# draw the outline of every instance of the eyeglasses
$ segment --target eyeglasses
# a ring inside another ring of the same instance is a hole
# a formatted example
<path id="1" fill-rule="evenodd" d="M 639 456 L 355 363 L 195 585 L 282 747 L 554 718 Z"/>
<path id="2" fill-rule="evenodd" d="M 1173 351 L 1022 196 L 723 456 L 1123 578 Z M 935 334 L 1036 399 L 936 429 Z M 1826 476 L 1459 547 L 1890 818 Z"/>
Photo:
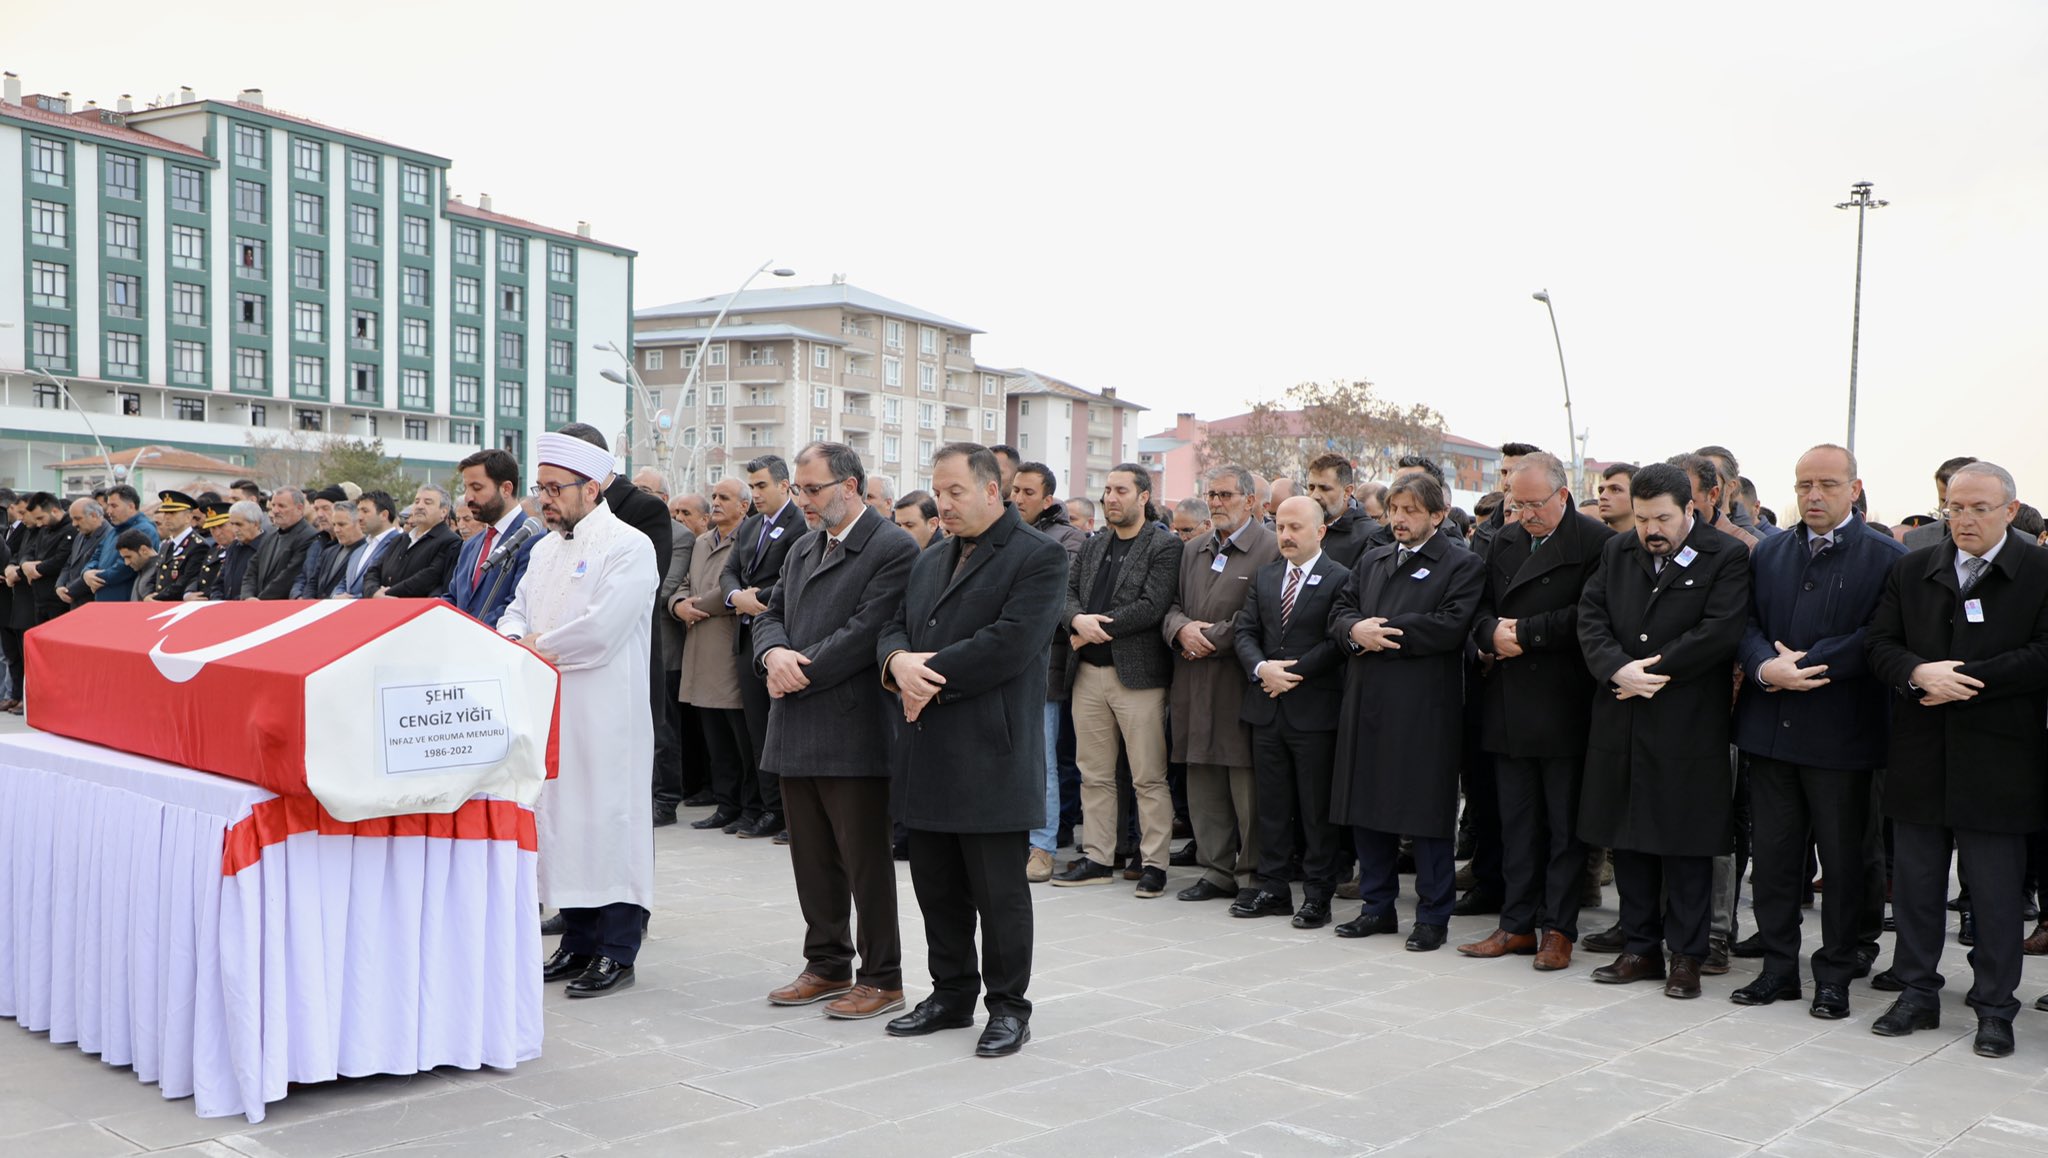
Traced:
<path id="1" fill-rule="evenodd" d="M 1211 502 L 1225 502 L 1242 496 L 1239 492 L 1229 491 L 1212 491 L 1205 492 L 1205 498 Z"/>
<path id="2" fill-rule="evenodd" d="M 1505 504 L 1507 510 L 1519 514 L 1528 514 L 1537 512 L 1549 505 L 1563 492 L 1559 491 L 1541 500 L 1536 501 L 1510 502 Z"/>
<path id="3" fill-rule="evenodd" d="M 2005 509 L 2001 506 L 1982 504 L 1967 505 L 1951 504 L 1943 507 L 1943 513 L 1951 519 L 1966 515 L 1980 519 L 1988 516 L 1995 511 Z"/>
<path id="4" fill-rule="evenodd" d="M 807 497 L 814 499 L 820 494 L 828 491 L 846 481 L 848 477 L 840 477 L 823 484 L 796 484 L 797 488 L 803 492 Z"/>
<path id="5" fill-rule="evenodd" d="M 557 499 L 563 490 L 574 489 L 592 480 L 584 479 L 577 482 L 569 483 L 536 483 L 529 490 L 530 497 L 546 497 L 550 499 Z"/>

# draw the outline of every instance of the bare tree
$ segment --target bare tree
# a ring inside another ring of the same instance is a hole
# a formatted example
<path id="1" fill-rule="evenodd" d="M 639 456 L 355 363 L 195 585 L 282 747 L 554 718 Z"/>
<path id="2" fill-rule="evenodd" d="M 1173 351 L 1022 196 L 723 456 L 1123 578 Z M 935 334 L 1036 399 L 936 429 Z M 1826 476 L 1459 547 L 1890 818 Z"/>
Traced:
<path id="1" fill-rule="evenodd" d="M 1263 401 L 1253 403 L 1250 411 L 1233 431 L 1219 432 L 1212 427 L 1202 446 L 1200 466 L 1204 472 L 1224 463 L 1236 463 L 1268 478 L 1299 475 L 1303 461 L 1295 416 L 1279 402 Z"/>
<path id="2" fill-rule="evenodd" d="M 1407 453 L 1437 454 L 1447 427 L 1441 413 L 1420 402 L 1403 406 L 1378 396 L 1371 381 L 1358 379 L 1349 381 L 1300 383 L 1288 392 L 1289 400 L 1300 408 L 1303 450 L 1306 456 L 1332 452 L 1346 455 L 1366 478 L 1391 472 L 1396 460 Z"/>

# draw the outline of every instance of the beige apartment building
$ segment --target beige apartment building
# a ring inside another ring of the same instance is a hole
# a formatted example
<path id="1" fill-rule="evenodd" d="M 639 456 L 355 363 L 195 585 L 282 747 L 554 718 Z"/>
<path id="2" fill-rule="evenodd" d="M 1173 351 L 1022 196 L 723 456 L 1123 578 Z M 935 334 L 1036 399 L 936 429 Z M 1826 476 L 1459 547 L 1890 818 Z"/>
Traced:
<path id="1" fill-rule="evenodd" d="M 726 474 L 739 474 L 747 460 L 767 453 L 789 458 L 811 440 L 841 440 L 862 453 L 868 472 L 892 479 L 899 494 L 929 486 L 931 458 L 937 447 L 951 441 L 998 442 L 1004 435 L 1004 375 L 975 365 L 972 352 L 973 327 L 834 279 L 830 285 L 768 287 L 741 293 L 714 332 L 710 324 L 731 295 L 720 295 L 637 310 L 634 316 L 634 360 L 654 410 L 670 414 L 671 429 L 656 434 L 653 449 L 678 491 L 703 491 Z M 694 384 L 683 389 L 700 357 Z"/>
<path id="2" fill-rule="evenodd" d="M 1018 449 L 1022 460 L 1043 462 L 1058 471 L 1060 496 L 1099 496 L 1111 468 L 1121 462 L 1134 461 L 1132 423 L 1145 407 L 1120 399 L 1112 386 L 1097 393 L 1028 369 L 994 370 L 984 368 L 980 373 L 1003 377 L 1007 411 L 1004 424 L 1007 441 Z"/>

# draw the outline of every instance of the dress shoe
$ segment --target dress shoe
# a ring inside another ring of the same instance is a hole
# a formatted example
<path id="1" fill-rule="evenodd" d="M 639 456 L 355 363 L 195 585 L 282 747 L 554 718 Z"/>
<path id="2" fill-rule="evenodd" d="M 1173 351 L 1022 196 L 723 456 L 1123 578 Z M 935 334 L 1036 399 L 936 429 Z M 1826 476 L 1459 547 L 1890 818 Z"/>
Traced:
<path id="1" fill-rule="evenodd" d="M 1938 1007 L 1921 1007 L 1901 998 L 1872 1023 L 1872 1032 L 1877 1035 L 1891 1037 L 1906 1036 L 1918 1030 L 1940 1028 L 1940 1015 Z"/>
<path id="2" fill-rule="evenodd" d="M 1123 879 L 1133 881 L 1141 879 L 1145 867 L 1141 858 L 1134 856 L 1124 864 L 1121 871 Z"/>
<path id="3" fill-rule="evenodd" d="M 1454 848 L 1454 861 L 1469 861 L 1475 856 L 1476 850 L 1475 835 L 1468 819 L 1465 823 L 1461 824 L 1457 833 Z"/>
<path id="4" fill-rule="evenodd" d="M 1172 823 L 1171 834 L 1172 839 L 1183 839 L 1192 838 L 1193 832 L 1190 819 L 1185 816 L 1175 816 Z"/>
<path id="5" fill-rule="evenodd" d="M 543 978 L 545 982 L 553 982 L 573 977 L 583 972 L 593 960 L 592 955 L 573 953 L 566 949 L 558 949 L 543 965 Z"/>
<path id="6" fill-rule="evenodd" d="M 1469 957 L 1491 959 L 1511 954 L 1524 955 L 1534 954 L 1538 948 L 1537 938 L 1532 934 L 1513 934 L 1504 929 L 1497 929 L 1479 941 L 1459 945 L 1456 950 L 1459 954 Z"/>
<path id="7" fill-rule="evenodd" d="M 1968 908 L 1968 894 L 1965 890 L 1947 901 L 1946 906 L 1949 911 L 1961 912 Z"/>
<path id="8" fill-rule="evenodd" d="M 728 835 L 737 835 L 743 831 L 752 828 L 757 822 L 759 818 L 759 813 L 752 816 L 742 813 L 721 826 L 721 831 Z"/>
<path id="9" fill-rule="evenodd" d="M 1490 889 L 1474 888 L 1457 898 L 1453 906 L 1452 913 L 1457 916 L 1491 915 L 1500 913 L 1504 902 L 1504 896 Z"/>
<path id="10" fill-rule="evenodd" d="M 1765 1006 L 1780 1000 L 1796 1000 L 1803 994 L 1798 978 L 1765 970 L 1748 984 L 1731 991 L 1730 1000 L 1735 1004 L 1747 1006 Z"/>
<path id="11" fill-rule="evenodd" d="M 1708 954 L 1705 959 L 1699 962 L 1699 972 L 1706 975 L 1724 975 L 1730 971 L 1730 949 L 1728 937 L 1710 937 Z"/>
<path id="12" fill-rule="evenodd" d="M 891 1020 L 885 1028 L 890 1036 L 904 1037 L 925 1035 L 940 1030 L 971 1027 L 973 1023 L 972 1013 L 952 1010 L 935 997 L 923 1000 L 909 1013 Z"/>
<path id="13" fill-rule="evenodd" d="M 1667 997 L 1689 999 L 1698 997 L 1701 991 L 1699 978 L 1703 970 L 1701 958 L 1675 953 L 1671 956 L 1668 979 L 1664 991 Z"/>
<path id="14" fill-rule="evenodd" d="M 1416 923 L 1405 943 L 1405 950 L 1413 952 L 1431 952 L 1439 949 L 1445 944 L 1447 937 L 1447 927 L 1443 925 Z"/>
<path id="15" fill-rule="evenodd" d="M 738 811 L 721 808 L 716 810 L 710 815 L 691 822 L 690 827 L 697 830 L 722 829 L 738 820 Z"/>
<path id="16" fill-rule="evenodd" d="M 573 998 L 593 997 L 633 986 L 635 982 L 635 970 L 633 965 L 623 965 L 609 957 L 600 956 L 593 959 L 582 973 L 566 986 L 566 996 Z"/>
<path id="17" fill-rule="evenodd" d="M 1626 947 L 1627 935 L 1618 923 L 1607 929 L 1581 937 L 1577 943 L 1577 947 L 1585 951 L 1605 954 L 1622 952 Z"/>
<path id="18" fill-rule="evenodd" d="M 2034 1004 L 2034 1009 L 2042 1011 L 2048 1011 L 2048 995 L 2044 995 L 2038 998 Z"/>
<path id="19" fill-rule="evenodd" d="M 824 1009 L 826 1016 L 836 1019 L 849 1020 L 867 1019 L 902 1009 L 905 1003 L 902 990 L 884 990 L 868 985 L 856 985 L 840 997 L 828 1003 Z"/>
<path id="20" fill-rule="evenodd" d="M 1965 946 L 1974 946 L 1975 942 L 1974 927 L 1974 917 L 1971 911 L 1965 910 L 1960 916 L 1957 937 L 1958 944 Z"/>
<path id="21" fill-rule="evenodd" d="M 566 917 L 559 911 L 541 922 L 540 931 L 542 936 L 559 936 L 564 934 L 566 930 Z"/>
<path id="22" fill-rule="evenodd" d="M 978 1057 L 989 1058 L 1005 1056 L 1017 1053 L 1031 1038 L 1028 1022 L 1009 1014 L 991 1017 L 977 1043 L 974 1054 Z"/>
<path id="23" fill-rule="evenodd" d="M 1159 897 L 1165 891 L 1166 885 L 1165 869 L 1156 867 L 1146 867 L 1141 872 L 1133 894 L 1139 898 L 1147 899 Z M 1183 895 L 1181 899 L 1188 899 Z"/>
<path id="24" fill-rule="evenodd" d="M 10 699 L 0 700 L 0 711 L 10 712 L 15 708 L 21 705 L 18 699 L 8 698 Z"/>
<path id="25" fill-rule="evenodd" d="M 1990 1058 L 2003 1058 L 2011 1055 L 2014 1050 L 2014 1036 L 2012 1022 L 2007 1019 L 1991 1016 L 1979 1016 L 1973 1051 L 1979 1056 Z"/>
<path id="26" fill-rule="evenodd" d="M 779 1006 L 802 1006 L 846 994 L 854 987 L 850 979 L 831 980 L 805 970 L 792 982 L 769 993 L 767 998 L 771 1004 Z"/>
<path id="27" fill-rule="evenodd" d="M 1573 942 L 1563 934 L 1555 930 L 1548 930 L 1543 933 L 1539 948 L 1532 963 L 1533 968 L 1539 971 L 1561 971 L 1569 966 L 1573 950 Z"/>
<path id="28" fill-rule="evenodd" d="M 1329 923 L 1331 916 L 1329 902 L 1312 899 L 1304 901 L 1293 917 L 1291 923 L 1295 928 L 1302 929 L 1320 928 Z"/>
<path id="29" fill-rule="evenodd" d="M 1223 898 L 1235 898 L 1237 894 L 1234 890 L 1217 886 L 1205 877 L 1177 893 L 1177 899 L 1181 901 L 1205 901 Z"/>
<path id="30" fill-rule="evenodd" d="M 1850 1011 L 1846 985 L 1830 983 L 1821 983 L 1816 985 L 1810 1012 L 1814 1018 L 1834 1020 L 1846 1018 Z"/>
<path id="31" fill-rule="evenodd" d="M 1890 992 L 1903 992 L 1906 987 L 1893 970 L 1888 968 L 1876 974 L 1870 978 L 1870 987 L 1874 990 Z"/>
<path id="32" fill-rule="evenodd" d="M 2024 955 L 2048 955 L 2048 922 L 2041 922 L 2036 928 L 2023 942 L 2022 948 Z"/>
<path id="33" fill-rule="evenodd" d="M 1360 938 L 1376 934 L 1390 934 L 1399 933 L 1398 917 L 1392 913 L 1384 916 L 1372 915 L 1361 912 L 1359 916 L 1336 926 L 1334 932 L 1340 938 Z"/>
<path id="34" fill-rule="evenodd" d="M 1051 853 L 1045 850 L 1033 848 L 1028 855 L 1026 866 L 1026 880 L 1031 883 L 1044 883 L 1050 881 L 1053 871 L 1053 858 Z"/>
<path id="35" fill-rule="evenodd" d="M 747 839 L 763 839 L 772 838 L 783 829 L 782 819 L 778 813 L 764 811 L 752 825 L 740 829 L 735 835 Z"/>
<path id="36" fill-rule="evenodd" d="M 790 834 L 786 828 L 777 832 L 772 841 L 773 844 L 786 847 L 790 844 Z"/>
<path id="37" fill-rule="evenodd" d="M 1477 887 L 1478 881 L 1476 874 L 1470 865 L 1466 864 L 1459 867 L 1454 875 L 1454 888 L 1461 893 Z"/>
<path id="38" fill-rule="evenodd" d="M 1591 975 L 1596 982 L 1615 984 L 1624 984 L 1647 980 L 1664 980 L 1666 976 L 1665 962 L 1660 952 L 1647 955 L 1622 952 L 1613 963 L 1594 969 Z"/>
<path id="39" fill-rule="evenodd" d="M 1269 916 L 1285 916 L 1293 911 L 1291 897 L 1261 889 L 1241 892 L 1229 910 L 1232 917 L 1251 918 Z"/>
<path id="40" fill-rule="evenodd" d="M 1765 956 L 1762 934 L 1758 932 L 1735 943 L 1730 947 L 1730 956 L 1747 959 L 1761 958 Z"/>
<path id="41" fill-rule="evenodd" d="M 1193 840 L 1189 840 L 1179 849 L 1172 852 L 1169 857 L 1169 865 L 1173 867 L 1195 867 L 1199 865 L 1198 852 L 1197 846 Z"/>
<path id="42" fill-rule="evenodd" d="M 1850 979 L 1861 979 L 1869 976 L 1878 952 L 1876 945 L 1862 946 L 1854 951 L 1854 959 L 1856 963 L 1850 974 Z"/>
<path id="43" fill-rule="evenodd" d="M 681 803 L 681 807 L 691 807 L 689 808 L 713 806 L 716 802 L 714 794 L 708 790 L 687 796 Z"/>
<path id="44" fill-rule="evenodd" d="M 1078 858 L 1064 871 L 1054 876 L 1051 882 L 1054 886 L 1063 887 L 1108 884 L 1114 879 L 1114 871 L 1109 867 L 1084 856 Z"/>
<path id="45" fill-rule="evenodd" d="M 1334 891 L 1335 898 L 1353 901 L 1360 900 L 1359 882 L 1356 879 L 1339 884 Z"/>
<path id="46" fill-rule="evenodd" d="M 656 804 L 653 809 L 652 818 L 652 827 L 664 827 L 676 824 L 678 819 L 675 806 L 666 804 Z"/>

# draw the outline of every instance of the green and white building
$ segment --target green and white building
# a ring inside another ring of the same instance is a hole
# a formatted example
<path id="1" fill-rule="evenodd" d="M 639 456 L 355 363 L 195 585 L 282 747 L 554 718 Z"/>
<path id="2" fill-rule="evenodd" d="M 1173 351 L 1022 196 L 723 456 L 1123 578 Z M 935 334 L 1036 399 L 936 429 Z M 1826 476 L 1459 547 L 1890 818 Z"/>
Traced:
<path id="1" fill-rule="evenodd" d="M 18 193 L 19 228 L 0 225 L 0 485 L 47 490 L 57 482 L 49 465 L 95 451 L 87 422 L 110 449 L 169 444 L 235 462 L 254 462 L 256 444 L 290 434 L 309 444 L 327 435 L 382 439 L 386 450 L 426 476 L 442 476 L 479 446 L 504 446 L 527 464 L 532 434 L 575 419 L 613 433 L 627 426 L 627 388 L 599 376 L 620 359 L 594 347 L 630 348 L 633 251 L 591 239 L 587 225 L 562 231 L 494 212 L 488 195 L 471 205 L 448 194 L 449 159 L 280 112 L 253 89 L 230 101 L 197 98 L 188 89 L 149 108 L 73 108 L 69 97 L 26 96 L 10 73 L 0 105 L 0 192 Z"/>

